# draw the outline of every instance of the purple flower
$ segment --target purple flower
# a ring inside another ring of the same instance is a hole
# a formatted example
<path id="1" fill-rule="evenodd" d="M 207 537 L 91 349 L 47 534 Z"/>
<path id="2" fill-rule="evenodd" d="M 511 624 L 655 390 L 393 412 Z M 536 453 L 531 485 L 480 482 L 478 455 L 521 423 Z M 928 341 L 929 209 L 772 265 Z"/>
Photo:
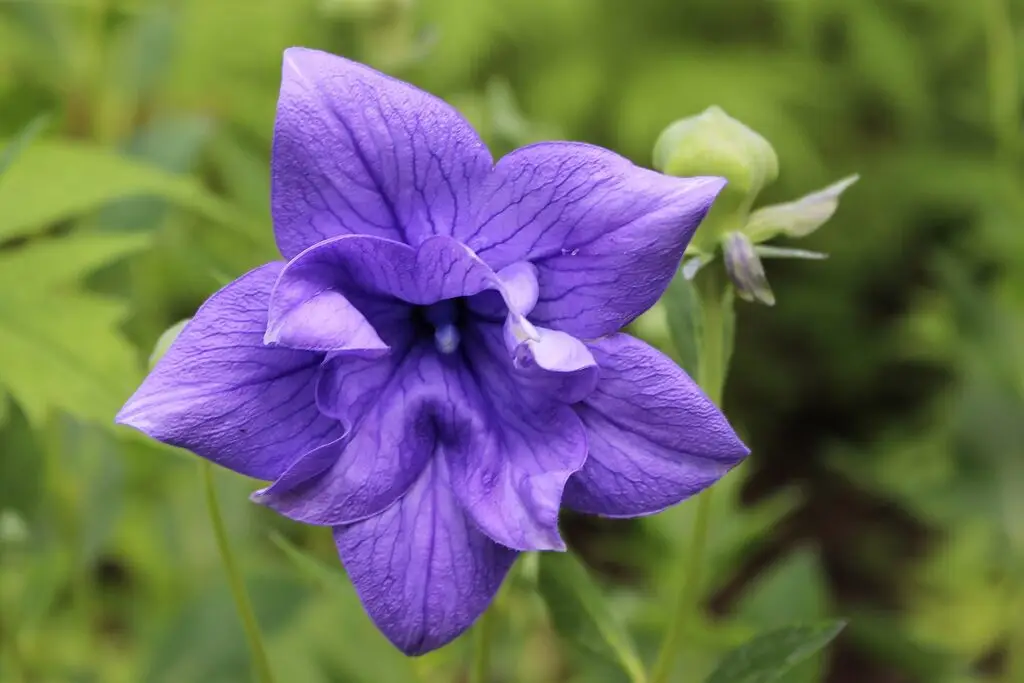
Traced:
<path id="1" fill-rule="evenodd" d="M 367 610 L 385 635 L 407 654 L 419 654 L 440 647 L 462 633 L 485 610 L 520 550 L 564 550 L 558 527 L 559 507 L 614 517 L 647 515 L 671 506 L 711 485 L 748 453 L 720 412 L 673 362 L 642 342 L 617 331 L 655 303 L 677 269 L 687 243 L 725 181 L 715 178 L 678 179 L 645 170 L 602 148 L 569 142 L 540 143 L 517 150 L 496 163 L 471 126 L 444 101 L 339 56 L 292 48 L 285 53 L 272 163 L 272 208 L 277 244 L 285 261 L 266 264 L 226 286 L 204 304 L 116 419 L 161 441 L 180 446 L 244 475 L 273 482 L 253 498 L 295 521 L 332 526 L 340 556 Z"/>

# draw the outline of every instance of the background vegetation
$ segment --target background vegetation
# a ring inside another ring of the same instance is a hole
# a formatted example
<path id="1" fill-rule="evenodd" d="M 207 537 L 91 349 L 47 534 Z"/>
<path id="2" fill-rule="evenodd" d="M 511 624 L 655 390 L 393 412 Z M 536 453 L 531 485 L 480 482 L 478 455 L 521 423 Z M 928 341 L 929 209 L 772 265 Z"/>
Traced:
<path id="1" fill-rule="evenodd" d="M 678 681 L 700 681 L 721 652 L 768 626 L 839 615 L 852 621 L 830 650 L 791 673 L 784 683 L 1024 682 L 1024 209 L 1018 38 L 1024 5 L 1016 0 L 3 0 L 0 4 L 0 134 L 13 138 L 34 120 L 42 133 L 0 176 L 0 644 L 0 679 L 6 683 L 231 683 L 248 680 L 246 649 L 209 530 L 194 458 L 112 426 L 112 416 L 140 379 L 157 337 L 225 282 L 274 256 L 268 209 L 269 148 L 283 47 L 305 44 L 359 59 L 446 97 L 473 119 L 497 153 L 538 139 L 563 138 L 602 143 L 645 165 L 661 128 L 716 103 L 773 141 L 783 170 L 762 201 L 788 200 L 855 171 L 862 175 L 829 225 L 801 245 L 831 253 L 826 262 L 768 261 L 777 306 L 740 304 L 737 345 L 724 403 L 755 455 L 719 485 L 702 596 L 707 616 L 681 656 Z M 329 532 L 290 524 L 246 500 L 255 483 L 223 473 L 220 496 L 282 682 L 463 681 L 465 641 L 419 660 L 406 660 L 376 633 L 338 569 Z M 693 505 L 685 504 L 653 519 L 624 522 L 566 517 L 565 530 L 649 659 L 665 621 L 675 567 L 688 545 Z M 599 661 L 562 644 L 522 571 L 498 600 L 497 668 L 507 683 L 620 680 Z M 654 343 L 668 344 L 662 307 L 639 328 Z"/>

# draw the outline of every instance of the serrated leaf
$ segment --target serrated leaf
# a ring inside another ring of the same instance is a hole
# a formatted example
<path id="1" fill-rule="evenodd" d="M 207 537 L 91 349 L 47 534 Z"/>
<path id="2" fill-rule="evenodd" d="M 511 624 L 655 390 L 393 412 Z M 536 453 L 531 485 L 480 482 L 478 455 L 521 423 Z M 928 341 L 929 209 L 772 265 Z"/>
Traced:
<path id="1" fill-rule="evenodd" d="M 773 683 L 794 667 L 823 648 L 836 637 L 846 624 L 842 621 L 833 621 L 822 624 L 791 626 L 770 631 L 756 637 L 725 655 L 710 676 L 706 679 L 706 683 Z"/>
<path id="2" fill-rule="evenodd" d="M 136 371 L 133 347 L 118 333 L 117 328 L 127 311 L 122 304 L 89 294 L 65 294 L 46 297 L 0 296 L 0 382 L 13 396 L 35 426 L 43 423 L 51 409 L 58 408 L 85 419 L 109 422 L 135 383 Z"/>
<path id="3" fill-rule="evenodd" d="M 794 201 L 765 207 L 753 212 L 742 231 L 755 243 L 762 242 L 781 234 L 793 237 L 803 237 L 815 231 L 831 218 L 837 210 L 840 195 L 858 180 L 860 176 L 852 175 L 825 188 L 809 194 Z"/>
<path id="4" fill-rule="evenodd" d="M 21 131 L 16 138 L 7 144 L 0 153 L 0 175 L 2 175 L 23 150 L 42 132 L 49 120 L 49 115 L 41 115 L 33 120 Z"/>
<path id="5" fill-rule="evenodd" d="M 631 637 L 624 627 L 618 622 L 606 603 L 600 591 L 581 562 L 571 553 L 544 552 L 539 559 L 538 588 L 547 608 L 556 631 L 568 643 L 587 653 L 598 656 L 620 668 L 633 683 L 643 683 L 646 679 L 646 674 Z"/>
<path id="6" fill-rule="evenodd" d="M 82 233 L 37 242 L 21 248 L 0 251 L 0 290 L 6 291 L 31 287 L 37 289 L 49 289 L 69 284 L 100 268 L 148 246 L 151 241 L 147 235 Z"/>
<path id="7" fill-rule="evenodd" d="M 115 200 L 144 196 L 159 197 L 196 212 L 213 221 L 232 226 L 241 226 L 244 220 L 232 207 L 211 194 L 192 178 L 163 171 L 149 165 L 123 157 L 107 149 L 87 143 L 64 141 L 40 142 L 26 150 L 5 175 L 0 186 L 0 241 L 21 236 L 46 226 L 96 210 Z"/>
<path id="8" fill-rule="evenodd" d="M 146 245 L 146 237 L 129 235 L 84 235 L 51 239 L 1 253 L 0 260 L 0 318 L 0 385 L 12 395 L 33 425 L 42 423 L 52 409 L 60 409 L 83 419 L 109 423 L 120 404 L 130 392 L 137 378 L 135 351 L 117 329 L 127 311 L 121 303 L 68 287 L 86 274 Z"/>

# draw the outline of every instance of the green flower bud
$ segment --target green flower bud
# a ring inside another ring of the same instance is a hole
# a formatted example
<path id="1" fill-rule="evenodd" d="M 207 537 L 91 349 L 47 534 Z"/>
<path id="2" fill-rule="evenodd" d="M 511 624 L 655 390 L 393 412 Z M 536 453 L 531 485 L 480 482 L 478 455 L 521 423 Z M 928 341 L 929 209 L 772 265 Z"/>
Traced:
<path id="1" fill-rule="evenodd" d="M 712 246 L 726 230 L 736 230 L 742 227 L 759 192 L 778 177 L 778 161 L 775 151 L 767 140 L 745 125 L 725 113 L 721 108 L 713 106 L 698 115 L 678 120 L 666 128 L 659 137 L 654 150 L 654 165 L 657 170 L 672 176 L 720 176 L 728 179 L 728 184 L 717 199 L 704 227 L 697 234 L 696 239 L 698 248 Z"/>

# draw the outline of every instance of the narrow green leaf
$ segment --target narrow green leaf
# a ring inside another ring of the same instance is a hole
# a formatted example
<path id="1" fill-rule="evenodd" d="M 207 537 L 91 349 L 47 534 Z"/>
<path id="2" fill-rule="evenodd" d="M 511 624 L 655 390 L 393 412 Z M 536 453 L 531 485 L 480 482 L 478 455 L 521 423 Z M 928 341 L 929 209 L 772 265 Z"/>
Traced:
<path id="1" fill-rule="evenodd" d="M 664 296 L 664 300 L 669 329 L 680 365 L 694 378 L 698 370 L 700 351 L 700 341 L 702 337 L 701 306 L 699 296 L 692 281 L 678 272 L 671 282 Z"/>
<path id="2" fill-rule="evenodd" d="M 735 304 L 735 289 L 729 285 L 725 290 L 722 296 L 721 308 L 722 314 L 723 342 L 722 359 L 724 367 L 722 381 L 723 387 L 727 381 L 731 358 L 734 348 L 736 323 Z"/>
<path id="3" fill-rule="evenodd" d="M 597 586 L 579 560 L 571 553 L 546 552 L 541 554 L 539 562 L 538 588 L 546 604 L 555 629 L 563 639 L 586 653 L 596 655 L 622 669 L 632 683 L 643 683 L 646 679 L 645 671 L 629 633 L 614 617 Z"/>
<path id="4" fill-rule="evenodd" d="M 328 599 L 320 601 L 326 609 L 319 611 L 318 633 L 345 633 L 344 642 L 339 642 L 330 635 L 321 642 L 318 636 L 314 636 L 309 644 L 318 653 L 322 666 L 335 673 L 338 680 L 354 683 L 377 683 L 381 681 L 418 681 L 413 660 L 399 653 L 372 624 L 361 605 L 353 587 L 338 565 L 330 566 L 296 547 L 282 535 L 272 532 L 270 539 L 295 566 L 298 571 L 311 583 L 324 589 L 329 595 Z"/>
<path id="5" fill-rule="evenodd" d="M 154 119 L 137 131 L 124 150 L 126 156 L 145 164 L 175 174 L 187 173 L 195 167 L 201 151 L 214 129 L 213 122 L 205 116 L 182 116 Z M 169 207 L 166 199 L 145 197 L 133 197 L 112 203 L 103 209 L 96 218 L 96 225 L 106 231 L 137 231 L 157 227 Z"/>
<path id="6" fill-rule="evenodd" d="M 100 208 L 113 201 L 130 197 L 148 196 L 159 197 L 196 212 L 215 222 L 241 227 L 245 220 L 235 209 L 207 191 L 194 179 L 160 170 L 149 165 L 123 157 L 107 149 L 86 143 L 63 141 L 48 141 L 34 145 L 23 153 L 18 164 L 13 165 L 0 184 L 0 241 L 30 233 L 38 229 Z"/>
<path id="7" fill-rule="evenodd" d="M 754 251 L 762 258 L 776 258 L 793 259 L 816 260 L 823 260 L 828 258 L 827 254 L 819 252 L 801 249 L 785 248 L 766 245 L 756 245 Z"/>
<path id="8" fill-rule="evenodd" d="M 124 94 L 134 98 L 149 96 L 154 92 L 173 63 L 173 53 L 179 25 L 180 9 L 178 3 L 159 0 L 150 4 L 129 19 L 113 41 L 112 48 L 117 57 L 113 62 L 112 80 Z"/>
<path id="9" fill-rule="evenodd" d="M 17 404 L 12 404 L 8 397 L 0 395 L 0 408 L 6 412 L 6 420 L 0 424 L 0 441 L 3 445 L 3 454 L 0 458 L 0 512 L 19 513 L 20 517 L 31 523 L 41 503 L 44 487 L 44 454 L 36 436 L 27 420 Z"/>
<path id="10" fill-rule="evenodd" d="M 706 679 L 706 683 L 773 683 L 794 667 L 823 648 L 836 637 L 845 625 L 845 621 L 832 621 L 826 623 L 785 627 L 762 634 L 725 655 L 710 676 Z"/>
<path id="11" fill-rule="evenodd" d="M 831 218 L 837 210 L 841 194 L 858 180 L 860 176 L 852 175 L 822 189 L 790 202 L 764 207 L 752 213 L 743 231 L 753 242 L 760 243 L 780 234 L 796 237 L 803 237 L 815 231 Z"/>
<path id="12" fill-rule="evenodd" d="M 42 132 L 50 118 L 49 114 L 44 114 L 37 117 L 26 126 L 0 153 L 0 175 L 2 175 L 23 150 Z"/>
<path id="13" fill-rule="evenodd" d="M 201 593 L 182 605 L 181 611 L 158 635 L 150 647 L 143 675 L 136 679 L 148 683 L 177 683 L 181 681 L 250 681 L 247 649 L 227 586 L 218 580 L 207 585 Z M 309 593 L 307 587 L 289 577 L 270 573 L 254 573 L 245 579 L 257 619 L 269 637 L 286 630 L 299 615 Z"/>
<path id="14" fill-rule="evenodd" d="M 294 545 L 280 533 L 271 532 L 270 539 L 307 579 L 320 586 L 329 589 L 337 589 L 345 587 L 346 578 L 342 572 L 330 569 L 318 560 L 308 555 Z"/>

